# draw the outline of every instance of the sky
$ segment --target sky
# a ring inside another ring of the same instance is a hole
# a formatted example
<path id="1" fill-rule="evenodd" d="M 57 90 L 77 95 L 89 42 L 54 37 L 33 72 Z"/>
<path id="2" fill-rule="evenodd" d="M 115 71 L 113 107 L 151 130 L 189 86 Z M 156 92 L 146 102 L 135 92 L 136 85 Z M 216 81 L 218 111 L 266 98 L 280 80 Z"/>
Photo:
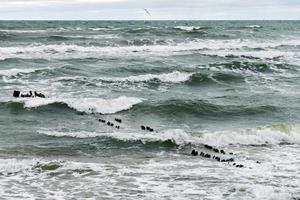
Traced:
<path id="1" fill-rule="evenodd" d="M 300 0 L 0 0 L 0 20 L 300 20 Z M 151 13 L 151 16 L 146 13 L 144 7 Z"/>

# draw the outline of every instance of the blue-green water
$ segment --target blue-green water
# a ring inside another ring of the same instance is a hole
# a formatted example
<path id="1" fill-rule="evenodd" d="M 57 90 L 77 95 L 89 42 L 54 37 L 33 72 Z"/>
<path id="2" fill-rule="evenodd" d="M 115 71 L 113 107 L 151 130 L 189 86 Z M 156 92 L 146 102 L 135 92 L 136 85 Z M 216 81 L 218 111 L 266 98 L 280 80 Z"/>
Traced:
<path id="1" fill-rule="evenodd" d="M 0 21 L 0 196 L 4 199 L 83 199 L 87 198 L 102 199 L 299 199 L 300 135 L 299 123 L 300 119 L 300 21 L 99 21 Z M 189 155 L 192 149 L 209 152 L 203 144 L 208 144 L 234 153 L 234 159 L 246 167 L 237 169 L 233 164 Z M 13 90 L 42 92 L 48 98 L 13 98 Z M 118 129 L 99 122 L 99 118 L 113 122 Z M 140 130 L 141 125 L 153 127 L 154 132 Z M 122 118 L 122 123 L 115 122 L 115 118 Z"/>

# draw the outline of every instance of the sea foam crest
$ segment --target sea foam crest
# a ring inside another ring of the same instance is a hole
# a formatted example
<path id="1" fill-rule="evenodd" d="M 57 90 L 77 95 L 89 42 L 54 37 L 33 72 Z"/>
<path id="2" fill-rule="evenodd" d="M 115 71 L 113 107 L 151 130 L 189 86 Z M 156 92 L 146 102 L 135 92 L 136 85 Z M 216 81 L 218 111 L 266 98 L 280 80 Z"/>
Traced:
<path id="1" fill-rule="evenodd" d="M 199 30 L 203 27 L 193 26 L 177 26 L 173 28 L 176 29 L 187 31 L 192 31 Z"/>
<path id="2" fill-rule="evenodd" d="M 21 73 L 31 73 L 37 71 L 35 70 L 39 70 L 40 69 L 32 68 L 23 69 L 11 68 L 13 69 L 1 70 L 0 71 L 0 76 L 13 76 L 17 75 Z"/>
<path id="3" fill-rule="evenodd" d="M 252 28 L 262 28 L 262 26 L 258 25 L 249 25 L 245 27 Z"/>
<path id="4" fill-rule="evenodd" d="M 231 144 L 236 145 L 259 145 L 272 144 L 289 143 L 294 144 L 292 143 L 300 144 L 300 127 L 296 125 L 283 124 L 281 125 L 274 125 L 262 127 L 247 129 L 234 130 L 220 131 L 212 133 L 208 131 L 204 132 L 201 137 L 201 142 L 217 146 L 222 146 Z"/>
<path id="5" fill-rule="evenodd" d="M 215 146 L 240 145 L 263 145 L 268 144 L 295 143 L 300 144 L 300 128 L 295 125 L 273 125 L 269 126 L 250 129 L 244 129 L 232 131 L 229 130 L 213 132 L 205 131 L 201 133 L 190 133 L 180 129 L 173 129 L 163 130 L 156 132 L 150 132 L 145 134 L 144 132 L 98 132 L 76 131 L 65 132 L 53 130 L 39 130 L 37 133 L 55 137 L 68 137 L 83 138 L 106 137 L 112 138 L 123 141 L 140 141 L 144 143 L 153 142 L 163 142 L 170 141 L 177 145 L 185 145 L 189 144 L 194 145 L 198 145 L 209 144 Z"/>
<path id="6" fill-rule="evenodd" d="M 39 98 L 21 99 L 20 101 L 24 102 L 24 106 L 28 108 L 38 107 L 55 103 L 63 103 L 67 105 L 71 108 L 76 110 L 80 112 L 92 113 L 96 113 L 109 114 L 118 112 L 123 110 L 127 110 L 129 109 L 136 104 L 141 103 L 142 99 L 131 97 L 121 96 L 121 97 L 113 99 L 90 98 Z"/>
<path id="7" fill-rule="evenodd" d="M 65 43 L 49 45 L 39 44 L 34 44 L 26 46 L 0 47 L 0 61 L 9 58 L 36 59 L 38 58 L 45 59 L 55 58 L 55 59 L 78 58 L 83 58 L 87 57 L 92 58 L 97 58 L 105 56 L 133 56 L 166 55 L 181 54 L 187 51 L 201 50 L 205 50 L 204 53 L 211 54 L 216 54 L 223 53 L 227 56 L 229 51 L 233 53 L 242 53 L 233 50 L 248 48 L 275 48 L 282 45 L 294 45 L 292 46 L 300 45 L 300 40 L 267 41 L 239 40 L 207 40 L 200 39 L 176 44 L 160 45 L 138 46 L 121 46 L 117 47 L 109 46 L 105 47 L 93 46 L 85 46 L 66 44 Z M 285 55 L 292 52 L 285 52 L 278 51 L 279 55 Z M 249 54 L 255 53 L 259 54 L 262 52 L 250 51 Z M 265 53 L 269 53 L 268 51 L 264 51 Z"/>
<path id="8" fill-rule="evenodd" d="M 68 137 L 83 138 L 106 137 L 115 139 L 123 141 L 140 141 L 144 143 L 153 142 L 161 142 L 170 141 L 176 145 L 180 145 L 191 144 L 199 142 L 199 138 L 192 135 L 180 129 L 167 129 L 169 130 L 165 130 L 157 132 L 149 132 L 145 134 L 144 132 L 96 132 L 78 131 L 74 131 L 66 132 L 51 130 L 39 130 L 38 133 L 50 136 L 57 137 Z"/>
<path id="9" fill-rule="evenodd" d="M 175 71 L 171 73 L 155 74 L 149 74 L 133 76 L 125 77 L 107 78 L 101 78 L 101 80 L 112 81 L 121 81 L 140 82 L 147 81 L 151 80 L 156 79 L 160 80 L 162 82 L 179 83 L 187 81 L 193 74 L 194 73 L 190 73 L 184 72 Z"/>

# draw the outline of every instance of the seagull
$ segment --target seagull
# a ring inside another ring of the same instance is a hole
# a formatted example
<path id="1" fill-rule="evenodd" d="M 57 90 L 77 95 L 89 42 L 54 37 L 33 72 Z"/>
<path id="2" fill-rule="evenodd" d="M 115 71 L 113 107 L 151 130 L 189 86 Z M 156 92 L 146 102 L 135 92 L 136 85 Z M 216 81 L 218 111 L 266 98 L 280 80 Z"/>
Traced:
<path id="1" fill-rule="evenodd" d="M 145 12 L 150 16 L 151 16 L 151 13 L 145 8 L 144 7 Z"/>

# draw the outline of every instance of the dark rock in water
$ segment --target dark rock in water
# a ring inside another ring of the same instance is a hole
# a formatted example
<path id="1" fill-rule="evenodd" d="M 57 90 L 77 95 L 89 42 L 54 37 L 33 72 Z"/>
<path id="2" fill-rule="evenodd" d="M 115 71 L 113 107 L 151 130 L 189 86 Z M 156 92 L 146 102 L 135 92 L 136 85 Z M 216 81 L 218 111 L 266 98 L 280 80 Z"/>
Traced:
<path id="1" fill-rule="evenodd" d="M 151 128 L 150 127 L 149 131 L 152 132 L 155 130 Z"/>
<path id="2" fill-rule="evenodd" d="M 224 150 L 221 150 L 220 153 L 222 154 L 226 154 Z"/>
<path id="3" fill-rule="evenodd" d="M 147 126 L 146 129 L 147 130 L 149 131 L 150 129 L 151 128 Z"/>
<path id="4" fill-rule="evenodd" d="M 141 128 L 143 130 L 147 129 L 145 127 L 145 126 L 142 125 Z"/>
<path id="5" fill-rule="evenodd" d="M 213 147 L 208 145 L 204 145 L 205 148 L 212 150 L 213 148 Z"/>
<path id="6" fill-rule="evenodd" d="M 200 154 L 200 156 L 204 156 L 205 155 L 202 151 Z"/>
<path id="7" fill-rule="evenodd" d="M 226 162 L 234 162 L 234 159 L 232 158 L 228 159 L 226 159 Z"/>
<path id="8" fill-rule="evenodd" d="M 100 119 L 97 121 L 104 123 L 106 123 L 106 121 L 102 119 Z"/>
<path id="9" fill-rule="evenodd" d="M 237 163 L 233 163 L 233 166 L 237 165 L 235 164 Z"/>
<path id="10" fill-rule="evenodd" d="M 114 126 L 114 124 L 112 122 L 110 126 Z"/>
<path id="11" fill-rule="evenodd" d="M 13 97 L 17 98 L 20 97 L 20 91 L 14 91 L 13 93 Z"/>
<path id="12" fill-rule="evenodd" d="M 191 153 L 191 155 L 196 156 L 198 156 L 198 151 L 197 151 L 193 149 Z"/>
<path id="13" fill-rule="evenodd" d="M 207 158 L 211 158 L 211 155 L 209 154 L 205 154 L 205 156 L 203 157 Z"/>
<path id="14" fill-rule="evenodd" d="M 212 150 L 217 153 L 219 153 L 219 150 L 215 148 Z"/>
<path id="15" fill-rule="evenodd" d="M 122 123 L 122 120 L 117 118 L 115 118 L 115 121 L 119 123 Z"/>
<path id="16" fill-rule="evenodd" d="M 107 125 L 111 125 L 111 124 L 108 120 Z"/>
<path id="17" fill-rule="evenodd" d="M 231 155 L 233 155 L 233 153 L 228 153 Z"/>
<path id="18" fill-rule="evenodd" d="M 257 164 L 261 164 L 261 162 L 260 161 L 256 161 Z"/>

